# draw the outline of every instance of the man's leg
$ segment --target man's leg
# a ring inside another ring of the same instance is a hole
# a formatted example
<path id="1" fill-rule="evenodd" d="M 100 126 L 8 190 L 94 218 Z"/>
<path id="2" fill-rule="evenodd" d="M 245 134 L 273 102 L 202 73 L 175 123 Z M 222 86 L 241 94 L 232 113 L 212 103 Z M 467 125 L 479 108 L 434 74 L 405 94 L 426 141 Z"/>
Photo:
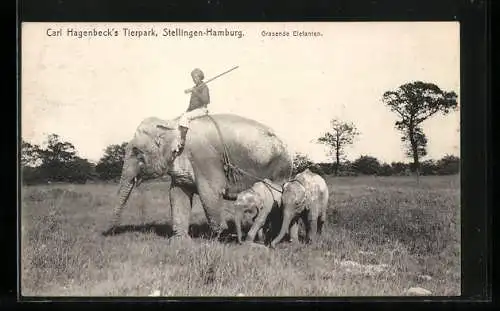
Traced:
<path id="1" fill-rule="evenodd" d="M 179 153 L 181 153 L 184 148 L 186 139 L 186 136 L 188 131 L 188 127 L 184 126 L 179 126 L 180 138 L 177 148 L 176 152 Z"/>
<path id="2" fill-rule="evenodd" d="M 185 113 L 180 117 L 179 122 L 179 126 L 180 138 L 176 152 L 178 153 L 182 152 L 183 149 L 185 145 L 186 137 L 189 127 L 189 122 L 194 118 L 202 116 L 207 114 L 208 112 L 206 108 L 200 108 Z"/>
<path id="3" fill-rule="evenodd" d="M 183 149 L 185 144 L 186 136 L 188 129 L 189 118 L 188 113 L 184 113 L 179 119 L 178 126 L 179 133 L 179 137 L 175 151 L 178 155 L 179 154 L 181 153 Z"/>

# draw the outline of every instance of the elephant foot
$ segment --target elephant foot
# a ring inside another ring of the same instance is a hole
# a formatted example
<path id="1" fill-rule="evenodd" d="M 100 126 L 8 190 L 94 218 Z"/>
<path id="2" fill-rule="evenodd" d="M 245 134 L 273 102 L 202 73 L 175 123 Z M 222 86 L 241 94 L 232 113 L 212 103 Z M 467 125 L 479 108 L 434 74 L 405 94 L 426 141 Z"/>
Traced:
<path id="1" fill-rule="evenodd" d="M 273 243 L 272 241 L 269 245 L 270 250 L 271 249 L 275 249 L 277 244 L 278 243 Z"/>
<path id="2" fill-rule="evenodd" d="M 113 236 L 119 233 L 118 226 L 116 225 L 111 225 L 108 229 L 103 232 L 102 233 L 103 236 Z"/>
<path id="3" fill-rule="evenodd" d="M 247 247 L 257 249 L 267 249 L 268 247 L 263 244 L 257 243 L 250 241 L 245 241 L 241 244 L 245 247 Z"/>
<path id="4" fill-rule="evenodd" d="M 211 238 L 221 242 L 227 242 L 230 237 L 228 235 L 226 230 L 220 230 L 216 232 L 213 232 L 212 236 L 211 234 Z"/>
<path id="5" fill-rule="evenodd" d="M 210 232 L 211 230 L 210 238 L 220 239 L 224 232 L 226 232 L 229 228 L 227 224 L 228 223 L 223 222 L 219 224 L 215 223 L 211 223 L 210 226 Z"/>
<path id="6" fill-rule="evenodd" d="M 316 236 L 309 236 L 311 237 L 306 237 L 305 242 L 305 244 L 309 245 L 312 244 L 316 243 L 317 239 Z"/>
<path id="7" fill-rule="evenodd" d="M 172 243 L 189 243 L 193 240 L 192 239 L 189 235 L 180 234 L 176 234 L 169 238 L 169 242 Z"/>

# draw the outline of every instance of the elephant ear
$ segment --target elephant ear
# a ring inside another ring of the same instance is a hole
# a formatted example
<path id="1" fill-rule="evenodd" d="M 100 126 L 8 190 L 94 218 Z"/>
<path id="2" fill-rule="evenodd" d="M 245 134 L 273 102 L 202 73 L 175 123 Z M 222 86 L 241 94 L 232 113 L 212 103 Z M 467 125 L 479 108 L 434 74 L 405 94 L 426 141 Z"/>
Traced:
<path id="1" fill-rule="evenodd" d="M 252 219 L 256 219 L 255 218 L 261 211 L 264 207 L 264 202 L 263 198 L 259 195 L 255 196 L 254 195 L 254 199 L 252 203 L 248 209 L 248 213 L 250 214 Z"/>
<path id="2" fill-rule="evenodd" d="M 134 146 L 134 148 L 133 146 L 131 150 L 132 154 L 132 155 L 136 156 L 140 154 L 141 154 L 141 152 L 138 148 Z"/>
<path id="3" fill-rule="evenodd" d="M 134 146 L 131 150 L 131 155 L 137 158 L 140 162 L 144 162 L 144 152 L 138 148 Z"/>
<path id="4" fill-rule="evenodd" d="M 258 215 L 259 211 L 258 207 L 254 205 L 250 205 L 252 206 L 246 207 L 244 211 L 247 216 L 251 219 L 253 219 Z"/>
<path id="5" fill-rule="evenodd" d="M 165 121 L 160 121 L 156 124 L 156 128 L 164 130 L 174 130 L 176 128 L 174 123 L 173 122 Z"/>

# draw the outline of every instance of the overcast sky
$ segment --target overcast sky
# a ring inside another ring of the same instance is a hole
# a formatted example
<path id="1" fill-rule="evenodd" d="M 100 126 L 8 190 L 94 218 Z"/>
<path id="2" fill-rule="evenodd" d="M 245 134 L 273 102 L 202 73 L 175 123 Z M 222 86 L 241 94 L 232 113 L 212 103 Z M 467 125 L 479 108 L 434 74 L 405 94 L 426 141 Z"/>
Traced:
<path id="1" fill-rule="evenodd" d="M 189 97 L 182 90 L 192 86 L 190 71 L 196 67 L 201 68 L 209 78 L 235 66 L 239 68 L 209 84 L 211 97 L 210 111 L 236 114 L 255 119 L 272 127 L 289 145 L 292 150 L 307 154 L 315 161 L 328 161 L 326 149 L 314 141 L 328 129 L 332 118 L 354 122 L 361 134 L 348 151 L 348 158 L 353 159 L 363 154 L 372 155 L 386 162 L 406 160 L 399 134 L 393 127 L 397 117 L 381 101 L 383 92 L 395 89 L 405 83 L 418 80 L 435 83 L 442 89 L 459 93 L 459 23 L 378 23 L 299 23 L 123 24 L 66 24 L 24 23 L 22 27 L 22 138 L 41 145 L 48 134 L 55 133 L 74 144 L 80 156 L 96 161 L 101 157 L 106 146 L 130 140 L 141 119 L 151 116 L 174 118 L 187 108 Z M 459 111 L 443 117 L 439 114 L 422 125 L 428 138 L 428 158 L 436 159 L 448 154 L 459 155 Z M 197 30 L 214 29 L 243 30 L 244 38 L 230 37 L 162 37 L 163 27 L 172 29 Z M 68 28 L 79 30 L 116 28 L 120 33 L 119 37 L 79 38 L 65 36 Z M 121 35 L 123 26 L 138 29 L 156 28 L 158 36 L 138 39 Z M 324 35 L 318 37 L 293 37 L 293 30 L 319 31 Z M 260 34 L 264 31 L 290 31 L 290 37 L 265 37 Z M 63 37 L 47 37 L 47 28 L 63 30 Z"/>

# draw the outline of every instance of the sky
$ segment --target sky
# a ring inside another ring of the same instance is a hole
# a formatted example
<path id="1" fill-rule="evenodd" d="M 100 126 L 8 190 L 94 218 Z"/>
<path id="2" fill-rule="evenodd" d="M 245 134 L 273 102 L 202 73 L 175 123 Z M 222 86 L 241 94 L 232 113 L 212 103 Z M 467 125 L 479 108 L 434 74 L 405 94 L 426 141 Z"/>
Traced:
<path id="1" fill-rule="evenodd" d="M 315 162 L 332 162 L 325 146 L 316 143 L 317 138 L 327 131 L 333 118 L 354 123 L 361 134 L 347 150 L 347 159 L 353 160 L 361 155 L 372 155 L 385 162 L 407 161 L 399 133 L 394 127 L 396 116 L 382 101 L 383 92 L 396 89 L 402 84 L 418 80 L 434 83 L 442 89 L 460 94 L 459 41 L 459 24 L 455 22 L 323 22 L 315 23 L 22 23 L 21 116 L 21 137 L 28 142 L 43 145 L 48 135 L 54 133 L 75 146 L 79 156 L 97 162 L 108 145 L 129 141 L 142 119 L 152 116 L 168 119 L 179 116 L 188 107 L 189 97 L 183 91 L 193 85 L 189 72 L 196 67 L 204 70 L 206 80 L 235 66 L 239 68 L 209 83 L 211 102 L 208 109 L 212 113 L 232 113 L 257 120 L 271 127 L 288 145 L 292 151 L 306 154 Z M 438 114 L 422 124 L 428 140 L 428 159 L 438 159 L 447 154 L 459 155 L 460 141 L 460 111 L 443 116 Z M 163 36 L 163 28 L 187 30 L 242 30 L 243 37 L 211 36 L 197 37 Z M 117 37 L 82 37 L 68 36 L 67 30 L 117 30 Z M 157 36 L 125 37 L 123 28 L 138 30 L 155 29 Z M 314 31 L 323 34 L 315 37 L 293 36 L 293 31 Z M 263 32 L 289 32 L 289 36 L 266 36 Z M 60 29 L 62 36 L 47 36 L 51 31 Z"/>

